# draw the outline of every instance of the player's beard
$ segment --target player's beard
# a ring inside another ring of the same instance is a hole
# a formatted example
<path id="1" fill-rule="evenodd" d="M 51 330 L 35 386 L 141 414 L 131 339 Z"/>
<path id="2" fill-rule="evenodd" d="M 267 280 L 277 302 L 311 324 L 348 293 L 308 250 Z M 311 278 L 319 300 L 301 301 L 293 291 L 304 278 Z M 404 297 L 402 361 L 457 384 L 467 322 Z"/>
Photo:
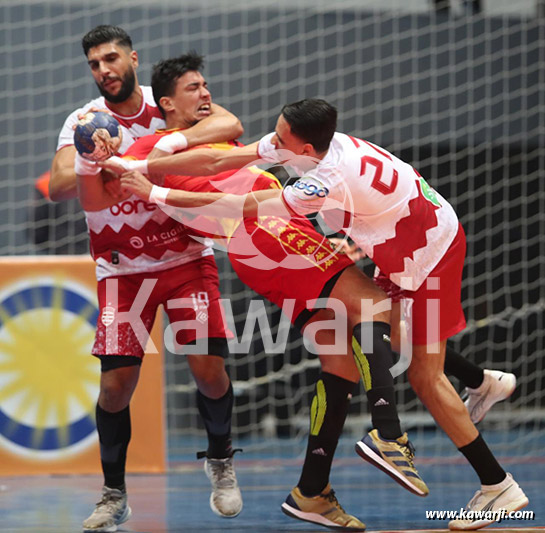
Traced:
<path id="1" fill-rule="evenodd" d="M 122 84 L 120 89 L 117 94 L 113 94 L 102 88 L 97 82 L 97 86 L 102 96 L 109 102 L 116 104 L 124 102 L 130 97 L 134 90 L 136 81 L 136 77 L 134 69 L 131 67 L 124 76 L 121 80 Z"/>

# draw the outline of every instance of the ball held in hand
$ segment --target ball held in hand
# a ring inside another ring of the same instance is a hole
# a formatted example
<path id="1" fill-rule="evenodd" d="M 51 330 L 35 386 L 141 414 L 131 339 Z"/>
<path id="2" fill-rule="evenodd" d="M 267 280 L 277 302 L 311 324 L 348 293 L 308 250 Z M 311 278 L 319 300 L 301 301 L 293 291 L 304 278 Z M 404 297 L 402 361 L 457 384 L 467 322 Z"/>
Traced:
<path id="1" fill-rule="evenodd" d="M 122 142 L 122 131 L 118 121 L 111 115 L 105 112 L 100 112 L 88 112 L 83 118 L 79 120 L 74 133 L 74 144 L 79 154 L 86 159 L 93 161 L 103 161 L 107 159 L 118 152 Z"/>

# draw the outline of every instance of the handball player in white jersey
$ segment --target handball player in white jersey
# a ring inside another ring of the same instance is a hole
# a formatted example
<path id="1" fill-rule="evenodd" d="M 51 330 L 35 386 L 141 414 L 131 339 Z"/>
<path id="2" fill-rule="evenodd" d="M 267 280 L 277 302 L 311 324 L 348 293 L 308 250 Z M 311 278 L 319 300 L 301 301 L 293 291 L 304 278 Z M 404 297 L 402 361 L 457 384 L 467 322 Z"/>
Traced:
<path id="1" fill-rule="evenodd" d="M 169 221 L 157 220 L 157 213 L 120 195 L 117 179 L 108 183 L 109 190 L 121 200 L 116 208 L 86 212 L 99 282 L 100 314 L 93 353 L 100 358 L 102 371 L 96 418 L 100 442 L 102 466 L 105 478 L 101 501 L 84 524 L 84 531 L 113 531 L 130 516 L 125 485 L 125 464 L 130 435 L 129 403 L 137 383 L 143 354 L 139 340 L 120 326 L 117 349 L 111 354 L 104 343 L 106 318 L 105 279 L 117 279 L 119 284 L 119 311 L 128 310 L 144 279 L 159 279 L 142 318 L 147 327 L 151 327 L 157 305 L 161 303 L 168 291 L 169 298 L 199 296 L 198 311 L 206 310 L 209 341 L 207 355 L 186 355 L 198 388 L 197 403 L 208 434 L 207 471 L 212 483 L 211 507 L 216 514 L 230 518 L 240 512 L 242 502 L 233 468 L 230 429 L 233 400 L 232 387 L 224 362 L 227 349 L 219 299 L 217 270 L 211 249 L 187 237 L 180 225 L 167 228 L 177 238 L 154 243 L 150 257 L 129 244 L 150 239 L 151 225 L 171 225 Z M 52 200 L 59 201 L 75 197 L 77 193 L 75 163 L 86 164 L 76 153 L 73 143 L 74 127 L 80 115 L 91 109 L 107 109 L 121 123 L 123 135 L 122 151 L 126 150 L 135 140 L 165 126 L 164 118 L 154 102 L 151 87 L 139 85 L 137 78 L 138 56 L 127 33 L 117 26 L 101 25 L 88 32 L 82 39 L 83 50 L 101 95 L 68 115 L 59 136 L 57 151 L 53 160 L 49 187 Z M 212 102 L 207 87 L 199 83 L 190 85 L 186 126 L 181 140 L 188 146 L 234 139 L 243 133 L 241 123 L 235 116 Z M 195 310 L 173 310 L 172 321 L 195 319 Z M 194 342 L 185 332 L 179 332 L 178 344 Z"/>
<path id="2" fill-rule="evenodd" d="M 176 207 L 199 208 L 221 200 L 224 207 L 248 216 L 273 214 L 287 208 L 301 216 L 319 212 L 331 228 L 343 230 L 380 270 L 375 281 L 390 294 L 399 315 L 402 308 L 412 353 L 408 374 L 412 387 L 438 423 L 469 462 L 479 477 L 482 486 L 467 506 L 472 510 L 518 510 L 528 504 L 528 499 L 513 478 L 499 464 L 474 425 L 467 409 L 444 373 L 447 338 L 466 328 L 461 301 L 461 283 L 466 244 L 464 232 L 452 207 L 441 195 L 431 188 L 416 170 L 384 149 L 367 141 L 336 132 L 337 109 L 323 100 L 308 99 L 284 106 L 274 132 L 254 144 L 225 153 L 215 150 L 196 150 L 147 162 L 147 172 L 211 174 L 253 163 L 259 158 L 268 162 L 285 163 L 295 168 L 300 179 L 283 190 L 256 191 L 244 197 L 234 195 L 184 192 L 184 200 L 176 190 Z M 453 520 L 449 524 L 450 529 L 477 529 L 493 523 L 499 515 L 485 518 Z M 355 445 L 361 455 L 373 444 L 364 439 Z M 392 340 L 395 349 L 400 337 L 399 328 L 392 322 Z M 514 385 L 510 384 L 495 395 L 501 400 L 509 395 Z M 133 180 L 129 172 L 121 181 L 130 188 Z M 163 201 L 169 205 L 168 192 Z"/>

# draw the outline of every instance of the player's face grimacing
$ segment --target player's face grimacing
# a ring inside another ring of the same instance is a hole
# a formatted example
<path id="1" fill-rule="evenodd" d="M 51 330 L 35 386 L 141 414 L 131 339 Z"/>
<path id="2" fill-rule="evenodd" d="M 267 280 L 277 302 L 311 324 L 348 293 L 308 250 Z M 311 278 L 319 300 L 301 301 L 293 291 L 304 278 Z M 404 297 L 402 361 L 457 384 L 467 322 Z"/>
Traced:
<path id="1" fill-rule="evenodd" d="M 125 101 L 130 97 L 134 90 L 136 81 L 135 69 L 138 65 L 137 53 L 114 43 L 105 43 L 90 49 L 87 56 L 90 69 L 97 86 L 102 96 L 108 101 L 114 103 L 120 103 Z"/>
<path id="2" fill-rule="evenodd" d="M 174 111 L 176 116 L 176 123 L 185 125 L 185 127 L 190 127 L 204 118 L 210 116 L 212 99 L 206 81 L 200 72 L 196 71 L 188 71 L 177 80 L 175 94 L 169 97 L 171 107 Z"/>

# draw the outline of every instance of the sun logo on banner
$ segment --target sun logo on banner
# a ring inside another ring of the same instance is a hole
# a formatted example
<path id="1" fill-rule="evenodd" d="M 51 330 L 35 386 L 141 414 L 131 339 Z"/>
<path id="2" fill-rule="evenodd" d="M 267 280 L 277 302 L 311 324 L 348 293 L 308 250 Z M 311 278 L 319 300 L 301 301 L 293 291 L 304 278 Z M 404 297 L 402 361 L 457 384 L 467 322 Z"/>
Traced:
<path id="1" fill-rule="evenodd" d="M 100 378 L 100 366 L 95 358 L 90 356 L 98 313 L 95 295 L 81 284 L 63 279 L 42 279 L 31 278 L 6 287 L 0 293 L 0 445 L 19 455 L 36 459 L 50 459 L 81 451 L 96 441 L 94 413 Z"/>

